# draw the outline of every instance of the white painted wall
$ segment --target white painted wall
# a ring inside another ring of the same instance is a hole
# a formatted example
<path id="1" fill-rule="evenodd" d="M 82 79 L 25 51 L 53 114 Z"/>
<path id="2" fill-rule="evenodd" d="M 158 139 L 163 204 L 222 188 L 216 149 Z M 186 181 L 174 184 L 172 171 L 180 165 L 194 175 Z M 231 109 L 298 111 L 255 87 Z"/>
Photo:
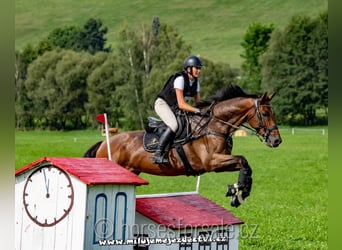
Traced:
<path id="1" fill-rule="evenodd" d="M 109 249 L 113 249 L 114 240 L 125 241 L 133 238 L 133 234 L 131 228 L 134 223 L 135 209 L 135 186 L 129 185 L 97 185 L 95 186 L 88 186 L 88 193 L 86 213 L 85 233 L 86 237 L 85 242 L 85 249 L 93 250 L 98 249 L 104 250 Z M 132 249 L 133 245 L 122 245 L 122 246 L 115 244 L 115 249 Z M 98 242 L 100 241 L 104 244 L 102 245 Z"/>
<path id="2" fill-rule="evenodd" d="M 25 182 L 27 177 L 34 169 L 33 169 L 16 177 L 15 192 L 15 249 L 26 250 L 48 250 L 53 249 L 64 250 L 83 250 L 84 235 L 84 231 L 79 229 L 84 229 L 85 221 L 86 191 L 86 185 L 71 175 L 71 180 L 73 185 L 75 194 L 73 207 L 68 216 L 64 218 L 61 222 L 51 227 L 42 227 L 33 222 L 27 215 L 23 203 L 23 191 Z"/>
<path id="3" fill-rule="evenodd" d="M 70 176 L 74 190 L 74 203 L 71 211 L 64 219 L 54 226 L 48 227 L 43 227 L 38 225 L 31 220 L 26 213 L 23 202 L 23 190 L 27 177 L 36 169 L 34 168 L 16 177 L 15 192 L 15 248 L 19 250 L 70 250 L 113 249 L 113 245 L 101 246 L 98 241 L 103 239 L 112 240 L 122 240 L 133 239 L 132 225 L 134 224 L 135 208 L 135 185 L 118 185 L 114 184 L 100 185 L 87 185 L 74 177 Z M 132 249 L 133 245 L 127 246 L 116 246 L 115 249 Z M 41 184 L 43 189 L 46 187 L 43 179 Z"/>

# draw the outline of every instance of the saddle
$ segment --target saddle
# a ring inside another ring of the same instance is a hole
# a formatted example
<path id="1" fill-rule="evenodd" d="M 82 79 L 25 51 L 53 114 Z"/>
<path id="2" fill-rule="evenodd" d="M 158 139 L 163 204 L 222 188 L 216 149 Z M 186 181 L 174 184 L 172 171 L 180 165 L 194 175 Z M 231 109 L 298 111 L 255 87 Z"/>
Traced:
<path id="1" fill-rule="evenodd" d="M 165 150 L 167 152 L 171 148 L 175 148 L 179 156 L 183 163 L 187 175 L 191 175 L 196 176 L 199 174 L 192 168 L 188 160 L 182 145 L 192 140 L 191 126 L 188 115 L 184 112 L 180 111 L 176 112 L 176 116 L 178 124 L 178 129 L 176 132 L 174 141 L 170 144 L 169 144 Z M 168 126 L 161 120 L 154 117 L 148 117 L 148 122 L 145 128 L 145 132 L 143 136 L 143 145 L 144 149 L 148 152 L 155 152 L 158 146 L 160 136 L 161 136 Z"/>
<path id="2" fill-rule="evenodd" d="M 167 128 L 167 125 L 161 120 L 154 117 L 148 117 L 148 122 L 146 126 L 145 125 L 145 130 L 143 138 L 143 143 L 144 149 L 148 152 L 155 152 L 157 148 L 160 137 Z M 190 140 L 191 132 L 191 125 L 189 121 L 189 118 L 186 113 L 182 112 L 176 112 L 176 116 L 178 124 L 178 129 L 176 132 L 174 141 L 169 146 L 166 150 L 180 144 L 184 144 Z"/>

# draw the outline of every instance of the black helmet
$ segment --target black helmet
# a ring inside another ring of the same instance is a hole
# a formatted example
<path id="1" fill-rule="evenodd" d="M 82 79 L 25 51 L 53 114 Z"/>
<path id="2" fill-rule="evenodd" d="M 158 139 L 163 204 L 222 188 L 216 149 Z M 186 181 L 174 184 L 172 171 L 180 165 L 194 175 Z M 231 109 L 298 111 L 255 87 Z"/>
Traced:
<path id="1" fill-rule="evenodd" d="M 197 56 L 190 56 L 188 57 L 184 60 L 183 67 L 185 69 L 188 67 L 202 67 L 204 66 L 201 61 Z"/>

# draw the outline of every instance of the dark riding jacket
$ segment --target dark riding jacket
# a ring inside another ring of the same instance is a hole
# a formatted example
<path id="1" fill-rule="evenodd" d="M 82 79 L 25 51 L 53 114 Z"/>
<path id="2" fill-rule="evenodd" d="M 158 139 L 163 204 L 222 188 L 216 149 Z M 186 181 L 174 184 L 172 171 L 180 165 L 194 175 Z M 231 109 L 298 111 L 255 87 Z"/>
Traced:
<path id="1" fill-rule="evenodd" d="M 177 106 L 178 108 L 176 94 L 174 86 L 174 80 L 179 76 L 183 76 L 184 80 L 184 85 L 183 96 L 186 97 L 193 97 L 196 95 L 198 82 L 197 77 L 191 86 L 190 85 L 190 81 L 188 76 L 186 72 L 182 71 L 181 71 L 169 77 L 169 78 L 163 88 L 157 95 L 157 97 L 164 99 L 168 104 L 171 108 Z"/>

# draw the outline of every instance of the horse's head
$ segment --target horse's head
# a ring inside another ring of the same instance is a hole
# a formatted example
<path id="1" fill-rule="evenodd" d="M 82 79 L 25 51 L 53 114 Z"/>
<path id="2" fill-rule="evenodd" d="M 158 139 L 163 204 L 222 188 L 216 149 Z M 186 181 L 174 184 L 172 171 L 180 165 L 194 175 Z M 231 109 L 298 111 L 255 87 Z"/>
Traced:
<path id="1" fill-rule="evenodd" d="M 230 133 L 239 128 L 241 124 L 247 121 L 252 128 L 256 131 L 270 147 L 277 147 L 282 141 L 276 123 L 275 118 L 270 102 L 274 96 L 274 94 L 270 95 L 264 94 L 260 96 L 253 94 L 246 94 L 238 85 L 228 85 L 227 87 L 219 91 L 207 101 L 199 103 L 200 108 L 204 107 L 208 108 L 209 104 L 212 111 L 211 117 L 215 124 L 216 128 L 211 127 L 211 130 L 216 132 L 213 134 L 225 134 L 221 132 Z"/>
<path id="2" fill-rule="evenodd" d="M 276 122 L 274 113 L 270 104 L 270 102 L 274 96 L 274 94 L 268 95 L 265 93 L 254 100 L 254 108 L 255 112 L 252 112 L 248 120 L 249 125 L 255 129 L 257 133 L 261 136 L 268 146 L 273 147 L 278 147 L 282 141 Z"/>

